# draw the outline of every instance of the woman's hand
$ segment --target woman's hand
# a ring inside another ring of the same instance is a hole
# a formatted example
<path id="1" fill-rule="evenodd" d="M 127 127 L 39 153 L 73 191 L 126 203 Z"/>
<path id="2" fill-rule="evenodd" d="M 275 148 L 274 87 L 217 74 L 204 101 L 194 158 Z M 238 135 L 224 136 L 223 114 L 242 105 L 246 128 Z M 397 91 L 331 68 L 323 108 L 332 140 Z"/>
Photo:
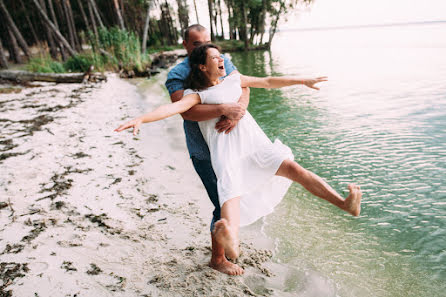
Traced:
<path id="1" fill-rule="evenodd" d="M 318 87 L 314 86 L 317 83 L 327 81 L 327 77 L 325 75 L 324 77 L 320 77 L 309 79 L 305 79 L 303 80 L 303 84 L 310 88 L 316 89 L 317 90 L 321 90 Z"/>
<path id="2" fill-rule="evenodd" d="M 143 121 L 139 118 L 134 118 L 136 119 L 131 120 L 126 123 L 123 124 L 113 131 L 120 132 L 124 130 L 133 127 L 133 135 L 136 136 L 139 131 L 139 127 L 141 126 L 142 122 Z"/>

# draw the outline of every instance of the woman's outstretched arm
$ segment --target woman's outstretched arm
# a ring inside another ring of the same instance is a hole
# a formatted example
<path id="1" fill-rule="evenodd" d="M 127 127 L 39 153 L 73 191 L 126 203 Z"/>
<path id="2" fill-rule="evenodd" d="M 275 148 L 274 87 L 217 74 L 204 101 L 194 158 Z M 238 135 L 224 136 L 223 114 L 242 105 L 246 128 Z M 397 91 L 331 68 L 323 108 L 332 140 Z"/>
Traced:
<path id="1" fill-rule="evenodd" d="M 241 75 L 241 87 L 266 88 L 279 88 L 293 85 L 302 84 L 314 89 L 318 90 L 320 89 L 314 85 L 320 82 L 327 81 L 327 77 L 308 78 L 286 77 L 288 76 L 282 77 L 256 77 Z"/>
<path id="2" fill-rule="evenodd" d="M 170 104 L 161 105 L 154 110 L 134 119 L 131 120 L 121 125 L 113 131 L 120 132 L 129 128 L 133 128 L 133 135 L 137 134 L 141 125 L 142 124 L 156 121 L 161 120 L 176 114 L 182 113 L 188 110 L 197 104 L 201 103 L 200 98 L 198 94 L 190 94 L 185 96 L 180 100 Z"/>

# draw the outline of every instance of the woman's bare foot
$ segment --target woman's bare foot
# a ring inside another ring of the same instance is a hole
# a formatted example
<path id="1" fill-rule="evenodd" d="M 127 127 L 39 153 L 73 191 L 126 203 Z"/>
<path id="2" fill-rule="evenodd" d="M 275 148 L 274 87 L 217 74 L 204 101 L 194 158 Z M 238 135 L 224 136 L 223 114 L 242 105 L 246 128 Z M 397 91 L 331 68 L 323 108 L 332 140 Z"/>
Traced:
<path id="1" fill-rule="evenodd" d="M 362 192 L 359 185 L 351 184 L 348 187 L 350 192 L 349 196 L 345 199 L 345 203 L 344 210 L 348 212 L 354 216 L 359 216 L 361 209 L 361 202 Z"/>
<path id="2" fill-rule="evenodd" d="M 239 255 L 239 241 L 236 235 L 232 231 L 227 220 L 225 219 L 221 219 L 215 223 L 215 227 L 213 232 L 215 239 L 218 243 L 224 247 L 225 253 L 226 256 L 231 259 L 237 259 Z"/>
<path id="3" fill-rule="evenodd" d="M 223 273 L 230 275 L 241 275 L 245 272 L 244 271 L 241 267 L 236 264 L 232 263 L 225 258 L 224 258 L 219 262 L 215 262 L 211 260 L 211 262 L 209 262 L 209 266 L 214 269 Z"/>

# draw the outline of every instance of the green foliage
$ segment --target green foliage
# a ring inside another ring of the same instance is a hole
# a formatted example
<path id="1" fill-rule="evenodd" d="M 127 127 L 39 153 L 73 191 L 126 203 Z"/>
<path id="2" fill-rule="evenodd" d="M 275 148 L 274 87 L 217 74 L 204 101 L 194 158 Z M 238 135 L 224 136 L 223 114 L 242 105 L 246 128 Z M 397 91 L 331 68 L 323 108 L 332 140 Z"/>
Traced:
<path id="1" fill-rule="evenodd" d="M 224 40 L 222 41 L 217 41 L 214 43 L 220 47 L 222 47 L 221 48 L 223 52 L 234 51 L 243 51 L 244 49 L 244 42 L 240 40 Z"/>
<path id="2" fill-rule="evenodd" d="M 141 43 L 138 36 L 135 33 L 120 29 L 116 27 L 108 29 L 100 29 L 98 39 L 91 38 L 91 40 L 95 40 L 92 45 L 94 52 L 97 53 L 99 48 L 107 52 L 109 54 L 104 54 L 102 59 L 103 65 L 107 68 L 111 68 L 115 70 L 122 69 L 128 71 L 133 71 L 142 72 L 148 66 L 150 61 L 149 56 L 141 53 Z"/>
<path id="3" fill-rule="evenodd" d="M 65 68 L 64 67 L 60 62 L 52 60 L 52 59 L 48 54 L 47 56 L 43 56 L 32 58 L 30 60 L 26 67 L 27 70 L 32 72 L 49 73 L 61 73 L 65 72 Z"/>
<path id="4" fill-rule="evenodd" d="M 64 63 L 64 65 L 65 69 L 70 72 L 86 72 L 92 64 L 93 65 L 97 67 L 94 68 L 98 68 L 97 66 L 98 66 L 92 54 L 82 54 L 71 57 Z"/>
<path id="5" fill-rule="evenodd" d="M 150 64 L 150 59 L 148 54 L 142 54 L 141 49 L 141 44 L 139 39 L 135 33 L 122 30 L 115 27 L 109 29 L 101 29 L 97 40 L 93 32 L 88 32 L 87 35 L 91 45 L 92 50 L 87 52 L 82 53 L 70 58 L 63 64 L 57 61 L 52 60 L 49 55 L 31 59 L 27 67 L 28 71 L 39 72 L 54 73 L 73 72 L 86 72 L 92 64 L 96 71 L 113 70 L 113 71 L 122 70 L 129 72 L 132 71 L 138 73 L 142 73 Z"/>
<path id="6" fill-rule="evenodd" d="M 158 46 L 150 47 L 147 49 L 147 53 L 149 54 L 156 53 L 163 51 L 169 51 L 177 49 L 181 49 L 183 48 L 182 44 L 179 44 L 175 46 Z"/>

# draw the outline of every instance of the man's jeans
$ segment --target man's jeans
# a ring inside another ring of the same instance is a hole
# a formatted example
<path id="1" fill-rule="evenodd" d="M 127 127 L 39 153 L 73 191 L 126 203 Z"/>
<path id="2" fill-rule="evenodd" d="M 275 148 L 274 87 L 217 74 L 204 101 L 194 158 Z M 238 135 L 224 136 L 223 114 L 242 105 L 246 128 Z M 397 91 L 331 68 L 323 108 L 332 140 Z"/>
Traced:
<path id="1" fill-rule="evenodd" d="M 205 187 L 209 197 L 215 208 L 213 212 L 213 217 L 211 223 L 210 229 L 212 233 L 214 226 L 215 222 L 217 222 L 220 218 L 220 208 L 218 196 L 217 183 L 217 179 L 215 174 L 210 160 L 200 160 L 194 157 L 191 157 L 194 167 L 197 173 L 201 179 Z"/>

